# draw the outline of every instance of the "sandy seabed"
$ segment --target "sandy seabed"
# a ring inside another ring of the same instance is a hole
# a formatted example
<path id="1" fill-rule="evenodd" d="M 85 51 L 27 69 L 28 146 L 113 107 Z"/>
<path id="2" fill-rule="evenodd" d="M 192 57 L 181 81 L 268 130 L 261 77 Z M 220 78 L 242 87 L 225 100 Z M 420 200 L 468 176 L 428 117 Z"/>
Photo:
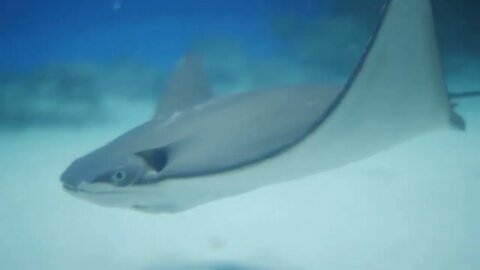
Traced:
<path id="1" fill-rule="evenodd" d="M 441 130 L 420 136 L 387 151 L 344 167 L 286 183 L 265 187 L 249 193 L 209 203 L 182 213 L 151 215 L 124 209 L 104 208 L 71 197 L 62 190 L 58 177 L 72 160 L 103 144 L 124 131 L 146 119 L 151 111 L 149 105 L 123 106 L 115 120 L 82 128 L 69 128 L 31 129 L 20 132 L 0 132 L 0 269 L 91 269 L 216 269 L 366 269 L 370 270 L 379 269 L 480 269 L 480 127 L 480 98 L 459 101 L 458 111 L 466 119 L 468 131 Z"/>

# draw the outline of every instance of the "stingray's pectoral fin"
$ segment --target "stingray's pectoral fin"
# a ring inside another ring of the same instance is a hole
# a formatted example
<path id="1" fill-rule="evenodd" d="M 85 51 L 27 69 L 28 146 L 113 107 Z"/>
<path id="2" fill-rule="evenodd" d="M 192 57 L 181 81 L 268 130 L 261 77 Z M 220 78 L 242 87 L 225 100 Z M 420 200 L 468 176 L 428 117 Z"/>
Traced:
<path id="1" fill-rule="evenodd" d="M 146 150 L 136 153 L 137 156 L 141 157 L 150 168 L 156 172 L 160 172 L 161 171 L 167 166 L 168 162 L 168 148 L 164 147 L 160 147 L 162 148 L 157 148 Z"/>
<path id="2" fill-rule="evenodd" d="M 461 127 L 465 124 L 457 114 L 452 113 L 447 94 L 441 63 L 430 0 L 391 0 L 384 10 L 382 20 L 378 28 L 354 73 L 350 78 L 336 106 L 323 125 L 324 140 L 344 140 L 343 149 L 358 149 L 357 153 L 383 149 L 410 138 L 415 135 L 454 125 Z M 354 133 L 356 140 L 350 139 Z"/>

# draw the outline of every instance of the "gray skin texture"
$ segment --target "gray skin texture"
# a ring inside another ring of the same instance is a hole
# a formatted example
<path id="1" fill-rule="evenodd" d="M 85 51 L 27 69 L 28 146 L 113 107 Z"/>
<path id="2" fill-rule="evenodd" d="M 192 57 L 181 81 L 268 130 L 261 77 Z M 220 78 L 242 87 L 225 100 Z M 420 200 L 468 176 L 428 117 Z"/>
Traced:
<path id="1" fill-rule="evenodd" d="M 216 173 L 244 166 L 272 155 L 294 144 L 308 133 L 315 125 L 323 111 L 325 111 L 339 93 L 339 89 L 306 87 L 304 88 L 290 88 L 243 93 L 238 95 L 211 100 L 180 112 L 173 113 L 169 118 L 157 117 L 131 130 L 99 149 L 73 162 L 61 177 L 64 184 L 73 189 L 83 182 L 93 183 L 98 182 L 115 182 L 115 173 L 122 172 L 127 179 L 119 181 L 118 185 L 142 184 L 155 182 L 167 178 L 174 178 Z M 147 157 L 140 153 L 149 152 L 162 152 L 166 157 L 166 163 L 158 172 L 149 163 Z"/>
<path id="2" fill-rule="evenodd" d="M 301 87 L 249 92 L 221 99 L 211 99 L 198 59 L 191 55 L 180 61 L 154 118 L 124 134 L 110 143 L 73 162 L 61 176 L 65 190 L 75 196 L 104 206 L 127 207 L 149 212 L 179 212 L 209 202 L 250 191 L 267 185 L 291 180 L 342 166 L 390 148 L 420 134 L 451 126 L 452 111 L 447 96 L 436 39 L 430 0 L 392 0 L 385 5 L 381 21 L 355 71 L 343 88 Z"/>

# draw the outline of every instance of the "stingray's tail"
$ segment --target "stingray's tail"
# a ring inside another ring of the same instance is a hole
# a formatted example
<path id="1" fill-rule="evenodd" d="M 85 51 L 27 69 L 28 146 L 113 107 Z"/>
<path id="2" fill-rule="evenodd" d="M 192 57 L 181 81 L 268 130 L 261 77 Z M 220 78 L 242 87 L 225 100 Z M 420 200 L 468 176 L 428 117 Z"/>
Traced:
<path id="1" fill-rule="evenodd" d="M 455 111 L 455 107 L 457 107 L 457 103 L 451 101 L 451 105 L 452 109 L 450 115 L 450 121 L 453 125 L 456 128 L 460 130 L 465 130 L 466 128 L 466 124 L 463 118 L 456 112 Z M 461 98 L 480 97 L 480 91 L 468 91 L 464 92 L 454 92 L 456 93 L 449 92 L 448 95 L 449 100 L 452 100 Z"/>
<path id="2" fill-rule="evenodd" d="M 480 97 L 480 91 L 469 91 L 465 92 L 459 92 L 451 93 L 453 92 L 448 93 L 448 97 L 450 100 L 455 99 L 461 98 L 476 97 Z"/>

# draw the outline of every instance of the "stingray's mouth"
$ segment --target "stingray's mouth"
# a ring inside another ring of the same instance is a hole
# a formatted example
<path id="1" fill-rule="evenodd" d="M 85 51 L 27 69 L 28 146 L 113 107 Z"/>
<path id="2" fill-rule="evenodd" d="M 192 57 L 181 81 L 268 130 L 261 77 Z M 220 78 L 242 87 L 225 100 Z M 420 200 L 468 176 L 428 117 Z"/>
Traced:
<path id="1" fill-rule="evenodd" d="M 122 193 L 124 192 L 114 191 L 95 191 L 83 189 L 77 187 L 73 187 L 69 185 L 65 185 L 65 183 L 62 188 L 68 192 L 79 193 L 94 193 L 103 194 L 118 193 Z"/>
<path id="2" fill-rule="evenodd" d="M 84 195 L 91 194 L 122 194 L 131 193 L 131 191 L 123 190 L 90 190 L 82 188 L 76 187 L 69 185 L 63 184 L 62 186 L 65 191 L 69 193 L 76 194 L 86 194 Z"/>
<path id="3" fill-rule="evenodd" d="M 84 190 L 81 190 L 75 187 L 69 185 L 63 184 L 62 186 L 64 190 L 70 191 L 73 192 L 81 192 Z"/>

